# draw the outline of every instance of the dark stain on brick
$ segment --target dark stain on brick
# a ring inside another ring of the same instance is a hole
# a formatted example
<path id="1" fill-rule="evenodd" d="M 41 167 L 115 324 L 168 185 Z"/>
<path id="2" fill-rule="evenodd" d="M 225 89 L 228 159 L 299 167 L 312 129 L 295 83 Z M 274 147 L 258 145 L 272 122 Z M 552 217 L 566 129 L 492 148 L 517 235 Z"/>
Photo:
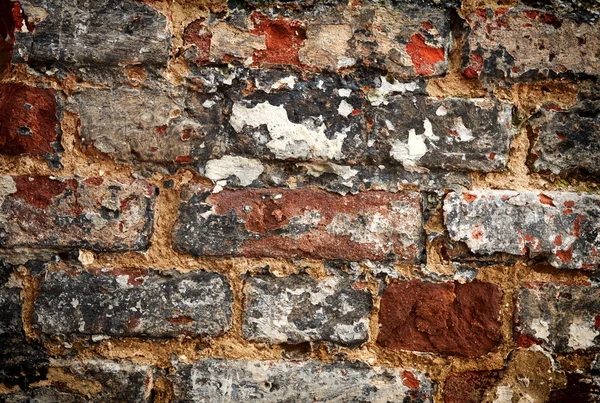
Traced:
<path id="1" fill-rule="evenodd" d="M 501 292 L 496 285 L 475 281 L 471 283 L 426 283 L 418 280 L 395 282 L 383 292 L 379 319 L 381 328 L 377 343 L 389 349 L 431 352 L 450 355 L 459 355 L 472 357 L 483 355 L 493 350 L 500 342 L 500 312 Z"/>

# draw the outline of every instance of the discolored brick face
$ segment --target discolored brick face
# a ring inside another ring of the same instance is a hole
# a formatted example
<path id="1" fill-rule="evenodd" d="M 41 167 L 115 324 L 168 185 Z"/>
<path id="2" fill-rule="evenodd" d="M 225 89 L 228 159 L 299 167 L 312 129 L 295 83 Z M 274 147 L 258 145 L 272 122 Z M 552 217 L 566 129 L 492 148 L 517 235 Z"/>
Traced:
<path id="1" fill-rule="evenodd" d="M 21 247 L 40 248 L 75 248 L 79 247 L 100 251 L 142 250 L 146 247 L 153 230 L 155 195 L 155 188 L 147 182 L 129 179 L 113 179 L 91 178 L 83 180 L 25 176 L 10 177 L 0 175 L 0 246 L 7 248 Z"/>
<path id="2" fill-rule="evenodd" d="M 55 96 L 55 90 L 51 89 L 33 87 L 21 84 L 0 84 L 0 113 L 2 120 L 0 127 L 0 154 L 9 155 L 18 155 L 25 154 L 33 156 L 43 156 L 47 154 L 55 154 L 58 147 L 59 126 L 57 104 Z"/>
<path id="3" fill-rule="evenodd" d="M 354 195 L 342 196 L 314 189 L 287 189 L 224 191 L 212 194 L 210 189 L 200 186 L 188 186 L 182 193 L 178 222 L 173 231 L 173 243 L 178 250 L 198 256 L 204 255 L 262 257 L 307 257 L 320 259 L 377 260 L 392 257 L 403 263 L 418 262 L 422 253 L 422 219 L 420 207 L 420 194 L 413 192 L 367 192 Z"/>
<path id="4" fill-rule="evenodd" d="M 484 355 L 499 345 L 501 338 L 500 333 L 501 291 L 496 285 L 477 281 L 463 284 L 457 282 L 441 283 L 429 283 L 417 280 L 395 282 L 386 289 L 382 296 L 379 318 L 380 330 L 377 343 L 383 347 L 396 350 L 431 352 L 447 355 L 458 355 L 472 357 Z"/>

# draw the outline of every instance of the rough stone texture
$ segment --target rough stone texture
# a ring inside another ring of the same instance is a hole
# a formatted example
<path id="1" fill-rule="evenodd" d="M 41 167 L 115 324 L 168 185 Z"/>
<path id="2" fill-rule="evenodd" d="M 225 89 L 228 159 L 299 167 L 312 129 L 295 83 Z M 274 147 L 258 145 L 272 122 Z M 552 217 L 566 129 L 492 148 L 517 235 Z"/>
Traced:
<path id="1" fill-rule="evenodd" d="M 597 21 L 600 16 L 600 5 L 597 0 L 519 0 L 524 4 L 528 6 L 543 9 L 563 15 L 569 16 L 578 20 L 593 23 Z"/>
<path id="2" fill-rule="evenodd" d="M 377 342 L 382 346 L 389 349 L 431 352 L 449 355 L 459 355 L 471 357 L 481 356 L 493 350 L 500 342 L 500 326 L 501 292 L 495 284 L 476 281 L 463 284 L 458 282 L 436 283 L 427 283 L 420 280 L 394 282 L 383 292 L 379 317 L 380 331 Z"/>
<path id="3" fill-rule="evenodd" d="M 591 91 L 584 87 L 580 89 L 580 100 L 575 106 L 567 110 L 563 110 L 552 105 L 542 109 L 538 114 L 529 120 L 528 132 L 532 142 L 529 159 L 529 165 L 536 171 L 547 172 L 564 177 L 571 175 L 596 176 L 600 175 L 600 102 L 598 102 L 600 91 L 595 83 L 590 85 L 595 89 Z"/>
<path id="4" fill-rule="evenodd" d="M 19 335 L 23 333 L 23 325 L 21 317 L 22 303 L 22 299 L 20 295 L 21 290 L 11 277 L 12 271 L 0 258 L 0 337 L 11 335 Z"/>
<path id="5" fill-rule="evenodd" d="M 497 371 L 476 371 L 457 373 L 451 373 L 446 379 L 444 385 L 444 403 L 482 403 L 486 391 L 493 388 L 500 380 L 504 372 L 499 370 Z"/>
<path id="6" fill-rule="evenodd" d="M 288 189 L 224 191 L 215 193 L 201 185 L 193 185 L 185 188 L 182 192 L 178 221 L 173 230 L 173 244 L 177 250 L 198 256 L 207 255 L 221 256 L 236 255 L 251 257 L 307 257 L 321 259 L 370 260 L 380 260 L 391 256 L 404 263 L 418 261 L 422 253 L 422 222 L 419 193 L 407 191 L 395 193 L 377 192 L 366 192 L 355 195 L 342 196 L 314 189 Z"/>
<path id="7" fill-rule="evenodd" d="M 146 247 L 153 230 L 154 205 L 156 196 L 154 187 L 142 180 L 90 178 L 81 180 L 23 176 L 12 177 L 0 175 L 0 247 L 11 248 L 20 246 L 38 248 L 72 248 L 76 247 L 100 251 L 142 250 Z"/>
<path id="8" fill-rule="evenodd" d="M 0 154 L 9 155 L 18 155 L 25 154 L 33 156 L 55 156 L 60 146 L 58 112 L 54 89 L 39 88 L 18 84 L 9 83 L 0 85 L 0 114 L 2 118 L 2 124 L 0 128 Z"/>
<path id="9" fill-rule="evenodd" d="M 3 396 L 5 403 L 21 403 L 30 402 L 49 403 L 62 402 L 69 403 L 100 402 L 104 403 L 113 402 L 128 402 L 139 403 L 152 401 L 150 396 L 152 383 L 152 372 L 148 366 L 123 362 L 116 362 L 105 360 L 88 360 L 71 362 L 63 361 L 54 362 L 51 370 L 56 374 L 64 377 L 71 382 L 60 381 L 60 376 L 57 381 L 51 382 L 49 386 L 36 387 L 23 391 L 8 394 Z"/>
<path id="10" fill-rule="evenodd" d="M 176 365 L 176 374 L 172 376 L 176 402 L 201 401 L 208 400 L 216 402 L 259 400 L 263 402 L 303 401 L 327 401 L 356 402 L 373 401 L 432 402 L 432 383 L 425 375 L 415 371 L 396 369 L 372 368 L 363 363 L 355 362 L 322 363 L 315 361 L 282 361 L 202 360 L 191 364 L 180 363 Z"/>
<path id="11" fill-rule="evenodd" d="M 346 274 L 337 273 L 319 281 L 306 274 L 301 274 L 278 278 L 272 275 L 258 275 L 247 279 L 244 288 L 244 312 L 242 329 L 245 337 L 252 340 L 293 344 L 312 341 L 328 341 L 339 344 L 352 346 L 359 345 L 367 341 L 369 337 L 369 316 L 373 307 L 372 297 L 368 290 L 361 287 L 361 282 Z"/>
<path id="12" fill-rule="evenodd" d="M 538 192 L 528 191 L 520 192 L 500 190 L 487 190 L 459 193 L 449 193 L 444 202 L 444 213 L 449 235 L 453 240 L 465 242 L 471 251 L 478 254 L 490 254 L 496 252 L 502 252 L 518 255 L 541 256 L 547 258 L 554 267 L 576 269 L 582 268 L 591 269 L 600 264 L 600 224 L 597 219 L 600 212 L 600 196 L 592 194 L 581 194 L 566 192 Z"/>
<path id="13" fill-rule="evenodd" d="M 131 0 L 100 0 L 91 2 L 80 0 L 28 0 L 21 2 L 29 28 L 16 33 L 13 62 L 23 62 L 45 74 L 54 75 L 57 68 L 60 74 L 68 72 L 92 81 L 103 81 L 103 77 L 112 69 L 116 69 L 120 66 L 141 64 L 145 67 L 167 67 L 170 39 L 166 18 L 144 3 Z"/>
<path id="14" fill-rule="evenodd" d="M 598 329 L 598 321 L 600 317 L 600 290 L 597 286 L 583 285 L 574 285 L 547 283 L 526 284 L 517 294 L 516 321 L 517 341 L 523 344 L 540 344 L 545 348 L 554 352 L 564 353 L 579 350 L 596 350 L 600 344 L 597 337 L 600 333 Z"/>
<path id="15" fill-rule="evenodd" d="M 138 269 L 99 269 L 101 270 L 50 271 L 43 277 L 34 310 L 34 326 L 45 334 L 65 334 L 164 337 L 186 335 L 213 337 L 225 333 L 231 325 L 231 315 L 232 293 L 229 285 L 223 276 L 215 273 L 201 272 L 180 273 Z"/>
<path id="16" fill-rule="evenodd" d="M 444 74 L 448 69 L 447 55 L 450 45 L 450 15 L 441 8 L 423 8 L 408 4 L 398 8 L 392 5 L 375 6 L 366 4 L 362 7 L 345 7 L 337 2 L 314 2 L 315 8 L 300 7 L 284 10 L 272 9 L 248 12 L 240 9 L 230 21 L 214 20 L 197 20 L 186 32 L 185 38 L 190 50 L 192 60 L 200 64 L 235 61 L 256 67 L 264 67 L 282 65 L 293 65 L 308 69 L 335 71 L 357 66 L 366 66 L 383 69 L 402 77 L 428 76 Z M 305 6 L 307 3 L 293 6 Z"/>
<path id="17" fill-rule="evenodd" d="M 600 49 L 599 26 L 580 22 L 538 10 L 517 8 L 517 9 L 498 9 L 494 11 L 478 10 L 465 17 L 471 30 L 468 40 L 468 48 L 465 53 L 464 64 L 464 74 L 470 78 L 479 76 L 504 77 L 520 77 L 536 74 L 542 74 L 570 72 L 597 75 L 600 70 L 600 62 L 597 56 Z"/>
<path id="18" fill-rule="evenodd" d="M 600 374 L 596 371 L 592 373 L 581 373 L 573 372 L 567 374 L 567 384 L 565 388 L 552 390 L 550 394 L 548 402 L 553 403 L 587 402 L 591 403 L 600 401 Z"/>

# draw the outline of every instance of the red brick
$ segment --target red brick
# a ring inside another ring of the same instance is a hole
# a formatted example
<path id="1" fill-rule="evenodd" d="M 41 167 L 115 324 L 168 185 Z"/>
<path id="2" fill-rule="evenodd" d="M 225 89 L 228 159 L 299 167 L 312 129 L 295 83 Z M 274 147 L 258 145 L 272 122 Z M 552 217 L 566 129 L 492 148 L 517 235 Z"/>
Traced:
<path id="1" fill-rule="evenodd" d="M 11 84 L 0 84 L 0 116 L 2 116 L 2 123 L 0 127 L 0 154 L 11 155 L 27 154 L 34 156 L 43 156 L 49 153 L 56 153 L 52 143 L 57 140 L 57 133 L 59 132 L 55 91 L 51 89 L 31 87 L 21 84 Z"/>
<path id="2" fill-rule="evenodd" d="M 315 189 L 227 190 L 212 195 L 211 189 L 200 186 L 193 186 L 183 191 L 178 222 L 174 230 L 174 244 L 177 249 L 195 255 L 232 255 L 254 257 L 266 256 L 288 258 L 298 257 L 324 259 L 368 260 L 381 260 L 393 254 L 400 262 L 414 262 L 419 260 L 422 252 L 422 220 L 420 208 L 420 195 L 415 192 L 386 193 L 376 191 L 344 196 Z"/>
<path id="3" fill-rule="evenodd" d="M 450 373 L 446 379 L 444 387 L 444 403 L 480 403 L 483 399 L 485 392 L 493 388 L 502 378 L 503 371 L 472 371 L 463 373 Z"/>
<path id="4" fill-rule="evenodd" d="M 441 353 L 447 355 L 480 356 L 493 350 L 500 340 L 500 314 L 501 292 L 496 285 L 476 281 L 471 283 L 461 284 L 457 282 L 437 283 L 428 283 L 417 280 L 395 282 L 385 290 L 382 297 L 379 319 L 381 328 L 377 343 L 388 349 Z"/>

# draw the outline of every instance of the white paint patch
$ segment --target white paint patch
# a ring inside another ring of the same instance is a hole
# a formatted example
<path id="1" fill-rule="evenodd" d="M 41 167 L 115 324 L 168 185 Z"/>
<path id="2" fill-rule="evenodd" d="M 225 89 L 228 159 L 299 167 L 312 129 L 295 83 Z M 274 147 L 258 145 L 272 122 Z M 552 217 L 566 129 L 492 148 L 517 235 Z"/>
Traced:
<path id="1" fill-rule="evenodd" d="M 324 173 L 332 173 L 337 175 L 347 180 L 355 176 L 359 172 L 353 169 L 348 166 L 344 166 L 332 163 L 324 162 L 326 163 L 299 163 L 295 165 L 306 168 L 309 175 L 316 177 L 320 177 Z"/>
<path id="2" fill-rule="evenodd" d="M 530 326 L 533 332 L 533 335 L 538 339 L 545 340 L 543 341 L 549 342 L 549 334 L 550 336 L 549 327 L 549 322 L 537 318 L 532 321 Z"/>
<path id="3" fill-rule="evenodd" d="M 458 141 L 463 142 L 467 142 L 473 140 L 474 138 L 472 131 L 465 126 L 461 116 L 454 119 L 454 125 L 453 130 L 457 131 L 458 137 Z"/>
<path id="4" fill-rule="evenodd" d="M 241 186 L 248 186 L 262 174 L 265 169 L 259 160 L 246 158 L 238 156 L 225 156 L 220 159 L 209 160 L 206 164 L 205 171 L 206 176 L 214 182 L 233 176 L 237 177 Z"/>
<path id="5" fill-rule="evenodd" d="M 215 105 L 217 103 L 214 101 L 210 100 L 206 100 L 202 105 L 203 107 L 208 109 Z"/>
<path id="6" fill-rule="evenodd" d="M 354 109 L 353 106 L 346 101 L 342 100 L 338 108 L 338 113 L 342 116 L 347 117 L 352 113 Z"/>
<path id="7" fill-rule="evenodd" d="M 214 194 L 221 192 L 224 188 L 224 187 L 227 183 L 227 181 L 225 180 L 219 180 L 221 181 L 217 181 L 212 191 L 213 195 Z"/>
<path id="8" fill-rule="evenodd" d="M 236 102 L 233 106 L 230 124 L 238 133 L 246 126 L 256 128 L 265 124 L 272 139 L 266 145 L 275 155 L 279 159 L 303 159 L 320 158 L 327 159 L 342 158 L 341 150 L 346 133 L 335 133 L 332 139 L 327 138 L 325 134 L 326 124 L 317 126 L 309 120 L 300 124 L 291 122 L 283 106 L 273 106 L 266 101 L 250 109 Z"/>
<path id="9" fill-rule="evenodd" d="M 436 111 L 436 115 L 439 116 L 446 116 L 448 112 L 445 106 L 441 105 Z"/>
<path id="10" fill-rule="evenodd" d="M 420 172 L 424 170 L 422 167 L 418 167 L 417 164 L 421 157 L 426 154 L 428 150 L 425 141 L 425 135 L 418 135 L 414 129 L 410 129 L 407 143 L 397 140 L 392 144 L 392 148 L 389 155 L 397 161 L 401 162 L 406 170 Z"/>
<path id="11" fill-rule="evenodd" d="M 380 87 L 370 90 L 367 94 L 367 98 L 373 106 L 385 105 L 389 104 L 388 103 L 387 99 L 390 93 L 399 93 L 412 92 L 420 88 L 416 82 L 407 83 L 403 83 L 394 81 L 393 83 L 388 81 L 386 77 L 382 75 L 381 79 L 381 83 Z"/>
<path id="12" fill-rule="evenodd" d="M 425 118 L 424 121 L 424 131 L 423 135 L 428 139 L 432 141 L 436 141 L 440 138 L 434 134 L 432 125 L 429 119 Z"/>
<path id="13" fill-rule="evenodd" d="M 356 59 L 350 57 L 344 56 L 339 56 L 337 60 L 337 68 L 339 69 L 348 67 L 352 66 L 356 63 Z"/>
<path id="14" fill-rule="evenodd" d="M 351 95 L 352 91 L 351 89 L 338 89 L 338 95 L 341 97 L 349 97 Z"/>
<path id="15" fill-rule="evenodd" d="M 118 275 L 120 276 L 116 276 L 116 280 L 119 285 L 123 288 L 128 288 L 129 286 L 129 275 Z"/>
<path id="16" fill-rule="evenodd" d="M 290 89 L 294 88 L 297 81 L 297 78 L 294 76 L 289 76 L 284 78 L 280 79 L 273 84 L 271 85 L 271 89 L 277 90 L 282 88 L 286 86 Z"/>
<path id="17" fill-rule="evenodd" d="M 493 403 L 512 403 L 512 398 L 514 393 L 510 386 L 499 386 L 496 391 L 496 397 Z"/>
<path id="18" fill-rule="evenodd" d="M 595 346 L 594 339 L 598 336 L 598 332 L 593 328 L 593 323 L 572 323 L 569 328 L 569 340 L 568 345 L 575 350 L 586 349 Z"/>
<path id="19" fill-rule="evenodd" d="M 386 119 L 385 122 L 387 129 L 391 131 L 395 131 L 395 128 L 391 121 L 390 121 Z"/>

